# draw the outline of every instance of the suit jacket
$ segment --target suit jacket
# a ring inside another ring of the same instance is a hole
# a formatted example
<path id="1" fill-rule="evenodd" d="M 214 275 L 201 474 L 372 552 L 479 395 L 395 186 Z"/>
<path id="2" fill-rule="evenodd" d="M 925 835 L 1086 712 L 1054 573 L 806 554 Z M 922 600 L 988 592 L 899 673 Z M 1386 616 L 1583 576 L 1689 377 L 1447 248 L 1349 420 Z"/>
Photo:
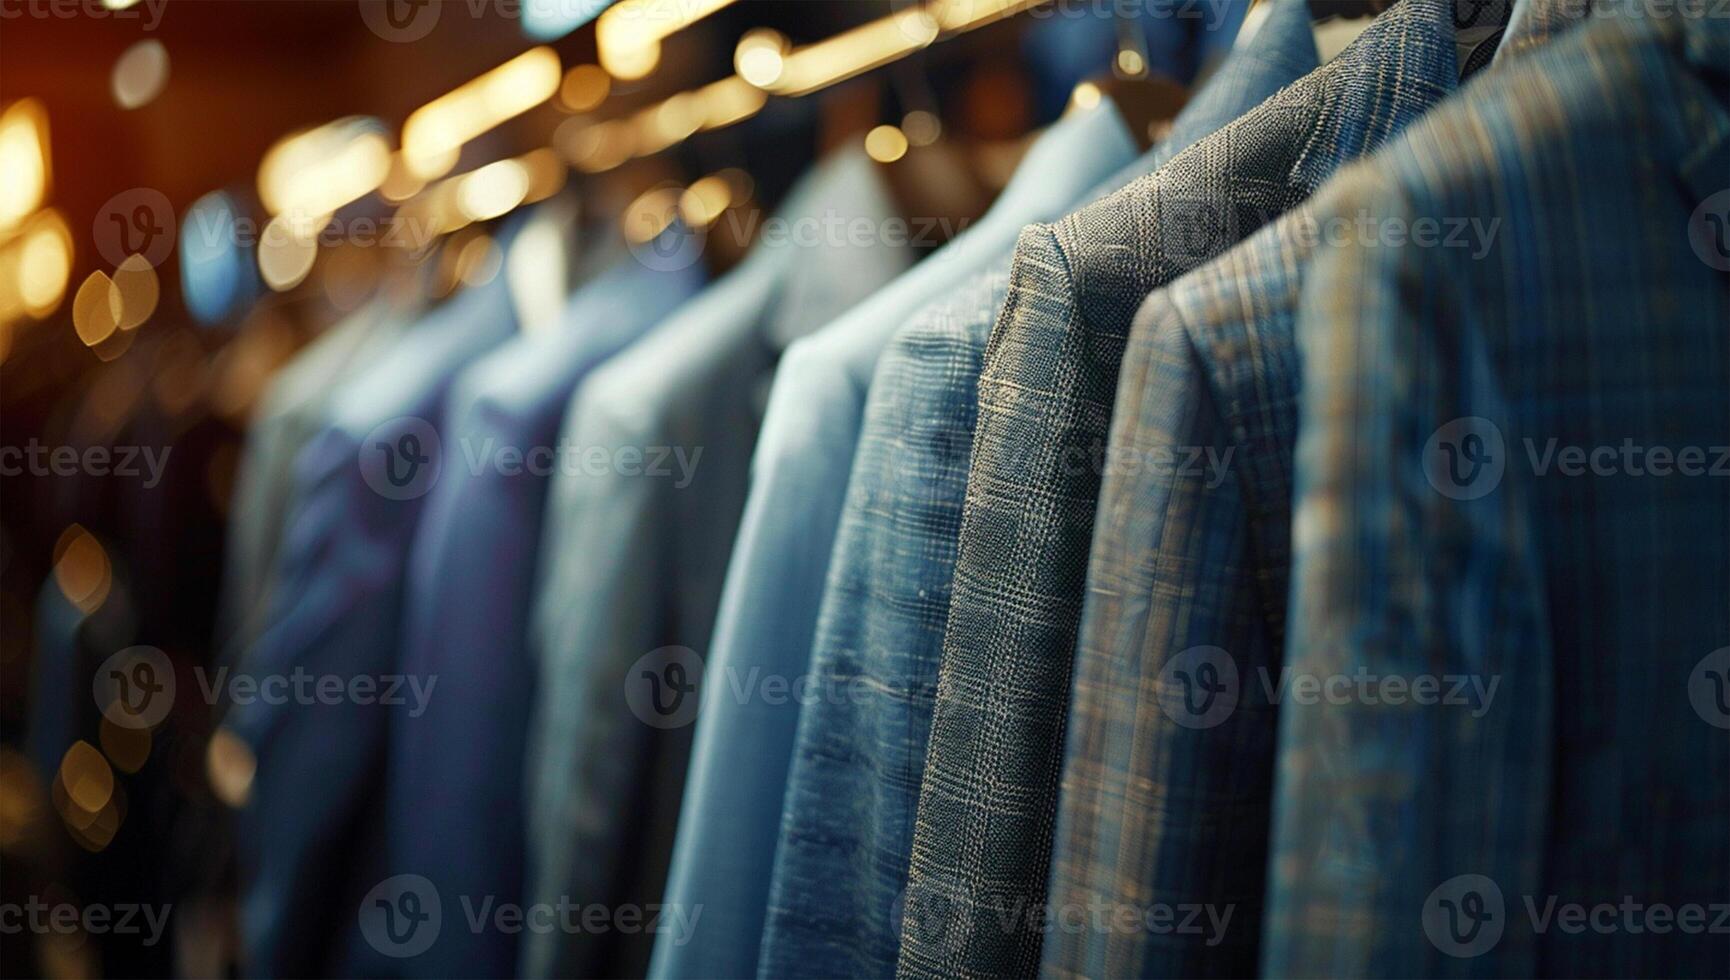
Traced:
<path id="1" fill-rule="evenodd" d="M 293 504 L 276 560 L 267 626 L 241 661 L 245 674 L 260 681 L 261 697 L 236 702 L 224 721 L 251 749 L 258 763 L 249 801 L 237 820 L 237 857 L 241 875 L 241 926 L 249 973 L 293 976 L 344 969 L 347 956 L 371 957 L 359 940 L 356 911 L 364 894 L 382 877 L 382 781 L 390 713 L 409 710 L 407 703 L 386 705 L 344 695 L 333 699 L 316 693 L 318 679 L 336 678 L 346 693 L 354 683 L 373 684 L 376 697 L 397 669 L 404 573 L 412 537 L 423 509 L 424 493 L 447 464 L 428 440 L 459 367 L 503 340 L 514 330 L 514 312 L 502 277 L 454 298 L 404 334 L 398 343 L 333 393 L 324 427 L 301 451 L 295 463 Z M 294 683 L 301 676 L 305 693 L 266 697 L 264 684 Z M 408 475 L 401 489 L 380 478 L 390 472 Z M 418 464 L 391 453 L 412 447 Z"/>
<path id="2" fill-rule="evenodd" d="M 560 441 L 593 460 L 557 474 L 550 492 L 544 560 L 535 598 L 533 643 L 540 667 L 528 749 L 528 897 L 533 903 L 620 907 L 660 904 L 671 856 L 691 742 L 690 713 L 643 716 L 631 708 L 653 666 L 638 659 L 679 647 L 678 670 L 695 681 L 712 630 L 725 567 L 748 489 L 748 467 L 782 339 L 819 326 L 895 277 L 909 262 L 908 250 L 879 240 L 807 236 L 806 223 L 863 221 L 880 228 L 892 207 L 880 178 L 862 152 L 853 151 L 825 162 L 795 190 L 774 225 L 791 231 L 764 238 L 740 266 L 687 304 L 655 333 L 586 377 L 570 401 Z M 657 934 L 613 930 L 524 932 L 522 970 L 527 975 L 640 975 L 646 970 Z M 711 689 L 724 695 L 729 685 L 716 676 Z M 686 703 L 680 694 L 656 706 Z"/>
<path id="3" fill-rule="evenodd" d="M 778 372 L 752 465 L 752 487 L 731 559 L 707 667 L 729 683 L 712 686 L 711 695 L 720 695 L 758 678 L 804 678 L 809 672 L 811 645 L 823 586 L 860 429 L 871 370 L 893 332 L 921 307 L 1003 254 L 1025 222 L 1059 215 L 1095 182 L 1133 156 L 1133 141 L 1115 109 L 1103 108 L 1061 120 L 1031 148 L 1010 184 L 987 215 L 930 257 L 813 335 L 793 344 Z M 787 769 L 804 697 L 782 698 L 751 692 L 744 696 L 712 696 L 701 713 L 668 900 L 707 909 L 693 936 L 678 945 L 663 934 L 652 973 L 659 977 L 746 974 L 756 969 Z"/>
<path id="4" fill-rule="evenodd" d="M 1288 666 L 1303 675 L 1446 679 L 1425 701 L 1415 696 L 1283 705 L 1264 970 L 1271 975 L 1483 976 L 1722 975 L 1730 961 L 1730 935 L 1671 917 L 1730 896 L 1730 737 L 1730 602 L 1730 483 L 1706 475 L 1707 446 L 1730 446 L 1730 193 L 1730 36 L 1721 21 L 1683 16 L 1597 19 L 1538 49 L 1518 52 L 1376 159 L 1347 175 L 1323 217 L 1372 214 L 1388 227 L 1472 219 L 1495 231 L 1471 249 L 1353 239 L 1318 260 L 1297 318 L 1304 377 L 1298 423 Z M 1586 927 L 1567 918 L 1569 907 L 1591 911 Z"/>
<path id="5" fill-rule="evenodd" d="M 983 273 L 897 331 L 873 378 L 812 654 L 812 689 L 823 693 L 804 706 L 785 802 L 761 966 L 765 975 L 882 976 L 893 971 L 900 941 L 899 899 L 904 888 L 966 483 L 980 366 L 989 333 L 1008 287 L 1008 257 Z M 1279 14 L 1212 77 L 1175 120 L 1168 138 L 1107 192 L 1156 167 L 1315 66 L 1317 56 L 1302 1 L 1279 0 Z"/>
<path id="6" fill-rule="evenodd" d="M 405 320 L 399 304 L 380 297 L 332 327 L 302 350 L 271 380 L 248 427 L 244 449 L 237 470 L 225 551 L 224 577 L 218 624 L 223 660 L 234 664 L 262 630 L 269 607 L 271 578 L 287 515 L 292 510 L 293 466 L 299 452 L 320 430 L 326 401 L 342 381 L 361 370 L 389 346 Z"/>
<path id="7" fill-rule="evenodd" d="M 1205 261 L 1309 195 L 1341 164 L 1379 146 L 1457 86 L 1452 2 L 1409 0 L 1384 13 L 1342 54 L 1147 177 L 1053 225 L 1029 227 L 1018 244 L 1009 292 L 986 352 L 954 586 L 912 856 L 908 913 L 899 970 L 911 975 L 1027 973 L 1037 968 L 1070 679 L 1099 479 L 1094 457 L 1104 446 L 1123 345 L 1134 311 L 1148 292 Z"/>
<path id="8" fill-rule="evenodd" d="M 523 757 L 535 673 L 528 649 L 528 623 L 548 488 L 555 474 L 581 461 L 556 451 L 558 429 L 573 390 L 592 370 L 646 334 L 701 285 L 702 267 L 653 268 L 618 248 L 602 249 L 616 261 L 572 294 L 554 330 L 522 334 L 461 372 L 443 426 L 447 467 L 429 494 L 408 564 L 401 660 L 404 673 L 439 679 L 422 712 L 393 715 L 386 801 L 391 874 L 421 874 L 439 892 L 445 907 L 522 902 L 524 864 Z M 519 937 L 488 920 L 481 928 L 442 928 L 431 947 L 397 966 L 406 976 L 514 976 Z"/>

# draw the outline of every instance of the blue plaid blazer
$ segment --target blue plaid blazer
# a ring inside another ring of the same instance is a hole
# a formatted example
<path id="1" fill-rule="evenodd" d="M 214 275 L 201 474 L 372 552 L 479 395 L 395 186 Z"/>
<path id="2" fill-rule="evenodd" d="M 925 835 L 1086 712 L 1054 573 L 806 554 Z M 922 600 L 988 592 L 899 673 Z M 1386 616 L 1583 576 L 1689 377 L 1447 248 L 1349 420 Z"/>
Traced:
<path id="1" fill-rule="evenodd" d="M 1123 346 L 1134 312 L 1149 292 L 1212 257 L 1312 193 L 1338 166 L 1381 144 L 1457 87 L 1452 2 L 1408 0 L 1384 14 L 1338 57 L 1140 181 L 1054 225 L 1029 227 L 1017 247 L 1008 296 L 988 345 L 978 391 L 979 410 L 936 702 L 912 852 L 899 972 L 919 976 L 1027 974 L 1039 966 L 1042 918 L 1063 751 L 1063 729 L 1100 473 L 1092 460 L 1105 443 Z"/>
<path id="2" fill-rule="evenodd" d="M 901 907 L 967 481 L 979 373 L 987 340 L 1008 288 L 1008 255 L 1001 262 L 899 330 L 874 374 L 813 650 L 813 688 L 837 695 L 815 699 L 803 710 L 785 804 L 761 962 L 764 975 L 883 976 L 893 972 L 899 948 Z M 1136 163 L 1141 169 L 1089 198 L 1116 190 L 1232 120 L 1318 64 L 1307 9 L 1301 0 L 1277 0 L 1258 34 L 1234 51 L 1177 117 L 1166 140 Z"/>
<path id="3" fill-rule="evenodd" d="M 1150 296 L 1140 311 L 1124 357 L 1090 562 L 1081 638 L 1076 660 L 1050 894 L 1053 909 L 1138 909 L 1154 902 L 1183 916 L 1202 908 L 1188 929 L 1113 928 L 1101 918 L 1088 928 L 1058 931 L 1045 949 L 1044 972 L 1064 976 L 1244 976 L 1255 972 L 1261 931 L 1277 722 L 1290 566 L 1290 505 L 1298 380 L 1294 317 L 1322 227 L 1308 204 L 1212 262 Z M 1517 45 L 1535 44 L 1562 22 L 1552 4 L 1539 3 Z"/>
<path id="4" fill-rule="evenodd" d="M 1429 698 L 1283 705 L 1264 970 L 1274 976 L 1723 976 L 1730 965 L 1730 936 L 1708 911 L 1688 930 L 1681 911 L 1730 897 L 1730 601 L 1730 481 L 1709 476 L 1715 447 L 1730 446 L 1730 33 L 1724 21 L 1693 16 L 1599 18 L 1538 49 L 1517 53 L 1375 160 L 1345 177 L 1325 216 L 1373 215 L 1383 229 L 1470 218 L 1495 230 L 1472 248 L 1426 247 L 1355 237 L 1318 261 L 1297 317 L 1302 384 L 1292 540 L 1294 569 L 1287 665 L 1302 675 L 1462 679 Z"/>

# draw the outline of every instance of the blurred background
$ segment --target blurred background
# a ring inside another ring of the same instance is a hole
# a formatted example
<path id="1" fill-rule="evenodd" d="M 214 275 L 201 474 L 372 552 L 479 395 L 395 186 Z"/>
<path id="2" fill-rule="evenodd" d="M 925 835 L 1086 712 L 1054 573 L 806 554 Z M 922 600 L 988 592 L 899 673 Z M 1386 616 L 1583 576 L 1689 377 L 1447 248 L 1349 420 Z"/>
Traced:
<path id="1" fill-rule="evenodd" d="M 983 212 L 1032 134 L 1076 101 L 1131 83 L 1148 109 L 1145 143 L 1234 31 L 1217 27 L 1248 5 L 1230 0 L 1055 5 L 993 0 L 926 4 L 885 0 L 524 0 L 0 0 L 0 893 L 0 969 L 8 976 L 232 975 L 237 970 L 226 818 L 250 778 L 244 751 L 212 738 L 217 714 L 203 698 L 182 698 L 151 728 L 116 727 L 90 694 L 101 663 L 140 644 L 164 651 L 183 687 L 220 659 L 220 584 L 227 508 L 250 413 L 273 372 L 327 327 L 385 292 L 436 298 L 501 273 L 493 231 L 521 208 L 556 199 L 615 223 L 632 242 L 652 241 L 673 219 L 711 230 L 704 261 L 723 268 L 749 244 L 750 225 L 722 217 L 767 208 L 823 152 L 854 141 L 887 168 L 899 193 L 960 224 Z M 112 929 L 85 910 L 173 907 L 163 928 Z M 1188 7 L 1192 32 L 1143 29 Z"/>

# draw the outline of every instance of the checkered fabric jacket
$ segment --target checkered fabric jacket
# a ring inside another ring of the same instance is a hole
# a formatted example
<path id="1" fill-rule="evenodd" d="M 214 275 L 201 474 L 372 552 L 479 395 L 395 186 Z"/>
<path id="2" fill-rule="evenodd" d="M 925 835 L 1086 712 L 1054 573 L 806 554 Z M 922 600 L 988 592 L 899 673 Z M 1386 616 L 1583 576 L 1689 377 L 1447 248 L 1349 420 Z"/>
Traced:
<path id="1" fill-rule="evenodd" d="M 1469 218 L 1495 229 L 1472 248 L 1393 246 L 1385 235 L 1355 236 L 1318 259 L 1298 313 L 1299 359 L 1304 369 L 1297 444 L 1288 665 L 1297 675 L 1367 677 L 1378 696 L 1283 704 L 1263 968 L 1268 976 L 1723 976 L 1730 965 L 1730 933 L 1682 926 L 1681 910 L 1730 897 L 1730 546 L 1730 481 L 1710 476 L 1714 447 L 1730 442 L 1730 23 L 1709 16 L 1599 17 L 1541 48 L 1517 53 L 1370 163 L 1344 176 L 1332 215 L 1372 214 L 1382 229 Z M 1439 677 L 1426 700 L 1417 682 Z"/>
<path id="2" fill-rule="evenodd" d="M 1219 253 L 1307 196 L 1341 164 L 1376 148 L 1456 88 L 1452 5 L 1445 0 L 1406 0 L 1377 19 L 1344 53 L 1157 171 L 1054 225 L 1029 227 L 1018 244 L 1007 299 L 988 346 L 979 387 L 979 411 L 932 730 L 917 815 L 898 972 L 912 976 L 1026 974 L 1038 968 L 1070 679 L 1100 475 L 1093 458 L 1105 445 L 1121 354 L 1133 314 L 1148 293 Z"/>
<path id="3" fill-rule="evenodd" d="M 872 382 L 812 654 L 813 688 L 836 695 L 815 698 L 803 709 L 788 785 L 761 955 L 762 973 L 771 976 L 884 976 L 893 972 L 899 951 L 902 901 L 948 607 L 971 450 L 977 386 L 987 340 L 1008 289 L 1009 254 L 999 264 L 904 325 L 882 357 Z M 1318 60 L 1304 0 L 1276 0 L 1259 32 L 1236 49 L 1181 112 L 1164 142 L 1133 165 L 1139 170 L 1090 196 L 1093 201 L 1160 165 L 1314 68 Z"/>

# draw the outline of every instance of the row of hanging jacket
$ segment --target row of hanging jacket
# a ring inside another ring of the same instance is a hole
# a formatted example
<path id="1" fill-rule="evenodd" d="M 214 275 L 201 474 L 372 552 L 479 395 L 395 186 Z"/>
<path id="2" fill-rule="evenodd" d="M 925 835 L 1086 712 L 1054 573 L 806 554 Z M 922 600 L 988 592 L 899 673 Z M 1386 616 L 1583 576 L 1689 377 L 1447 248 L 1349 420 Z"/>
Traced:
<path id="1" fill-rule="evenodd" d="M 429 310 L 383 296 L 320 337 L 275 377 L 249 428 L 227 535 L 222 756 L 233 770 L 242 964 L 256 975 L 735 977 L 1725 975 L 1730 961 L 1730 478 L 1730 21 L 1709 2 L 1399 0 L 1325 61 L 1304 0 L 1264 0 L 1150 150 L 1095 90 L 1037 137 L 988 211 L 927 257 L 884 230 L 908 219 L 881 166 L 856 149 L 832 152 L 798 181 L 738 265 L 710 279 L 701 234 L 676 222 L 645 246 L 594 224 L 556 324 L 529 330 L 504 272 Z M 495 235 L 507 257 L 543 217 L 529 213 Z"/>

